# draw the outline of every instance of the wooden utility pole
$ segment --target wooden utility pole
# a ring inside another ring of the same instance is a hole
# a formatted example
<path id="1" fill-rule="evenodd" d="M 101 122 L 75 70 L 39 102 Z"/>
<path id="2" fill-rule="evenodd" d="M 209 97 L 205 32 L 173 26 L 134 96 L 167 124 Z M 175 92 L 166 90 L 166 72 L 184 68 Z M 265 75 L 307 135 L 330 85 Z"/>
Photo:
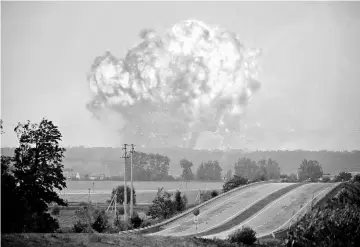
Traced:
<path id="1" fill-rule="evenodd" d="M 124 144 L 124 149 L 123 147 L 124 152 L 123 157 L 125 161 L 124 164 L 124 204 L 123 202 L 124 208 L 124 222 L 127 222 L 127 188 L 126 171 L 126 159 L 130 157 L 127 156 L 127 145 L 129 144 Z"/>
<path id="2" fill-rule="evenodd" d="M 89 204 L 90 202 L 91 198 L 90 200 L 91 196 L 90 193 L 91 189 L 89 187 L 88 191 L 89 191 L 88 196 L 88 200 Z"/>
<path id="3" fill-rule="evenodd" d="M 133 144 L 131 144 L 131 152 L 130 150 L 131 156 L 131 192 L 130 197 L 131 195 L 130 204 L 130 217 L 134 216 L 133 215 L 133 189 L 134 191 L 133 184 L 133 162 L 132 164 L 133 158 L 134 148 L 135 145 Z"/>

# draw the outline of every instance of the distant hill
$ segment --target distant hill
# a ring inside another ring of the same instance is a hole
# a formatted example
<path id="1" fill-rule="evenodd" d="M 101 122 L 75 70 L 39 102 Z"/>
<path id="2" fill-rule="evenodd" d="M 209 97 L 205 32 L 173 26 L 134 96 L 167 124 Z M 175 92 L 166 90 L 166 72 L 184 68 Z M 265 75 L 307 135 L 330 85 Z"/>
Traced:
<path id="1" fill-rule="evenodd" d="M 183 157 L 193 162 L 194 166 L 193 172 L 202 161 L 213 160 L 218 160 L 222 166 L 224 174 L 228 169 L 232 169 L 234 164 L 238 158 L 247 157 L 257 161 L 263 158 L 271 158 L 277 160 L 281 168 L 281 173 L 296 173 L 300 163 L 304 159 L 313 159 L 319 161 L 323 167 L 324 173 L 334 174 L 344 170 L 351 171 L 360 172 L 360 151 L 343 152 L 325 151 L 306 151 L 302 150 L 290 151 L 260 151 L 246 152 L 242 150 L 230 150 L 226 151 L 218 150 L 213 151 L 203 150 L 198 150 L 179 148 L 166 148 L 162 149 L 150 148 L 138 148 L 135 150 L 147 153 L 157 153 L 167 156 L 171 159 L 170 168 L 170 173 L 176 175 L 181 173 L 179 162 Z M 117 148 L 95 147 L 91 148 L 77 147 L 66 148 L 64 163 L 65 168 L 72 168 L 81 174 L 103 173 L 111 175 L 119 174 L 123 172 L 124 159 L 121 159 L 122 153 L 122 148 Z M 2 155 L 12 155 L 15 148 L 1 148 Z"/>

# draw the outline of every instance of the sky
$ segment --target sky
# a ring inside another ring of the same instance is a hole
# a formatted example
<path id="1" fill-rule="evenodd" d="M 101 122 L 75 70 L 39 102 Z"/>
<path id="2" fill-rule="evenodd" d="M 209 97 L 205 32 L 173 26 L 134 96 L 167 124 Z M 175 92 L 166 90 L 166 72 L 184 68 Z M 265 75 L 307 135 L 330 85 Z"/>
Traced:
<path id="1" fill-rule="evenodd" d="M 117 133 L 118 117 L 110 115 L 98 121 L 85 107 L 92 97 L 86 77 L 95 58 L 108 50 L 117 57 L 123 57 L 128 49 L 138 41 L 139 30 L 150 27 L 161 32 L 182 20 L 196 19 L 211 25 L 218 25 L 239 34 L 246 46 L 262 49 L 259 79 L 262 87 L 252 98 L 241 121 L 241 129 L 245 138 L 233 138 L 230 147 L 253 150 L 301 149 L 314 150 L 349 150 L 360 149 L 360 48 L 360 3 L 355 2 L 77 2 L 1 2 L 1 114 L 5 133 L 1 137 L 1 146 L 17 146 L 17 139 L 13 130 L 17 123 L 28 120 L 38 122 L 44 117 L 53 121 L 61 130 L 64 146 L 121 146 L 123 142 Z M 220 139 L 210 133 L 202 133 L 196 144 L 196 148 L 206 149 L 219 147 Z"/>

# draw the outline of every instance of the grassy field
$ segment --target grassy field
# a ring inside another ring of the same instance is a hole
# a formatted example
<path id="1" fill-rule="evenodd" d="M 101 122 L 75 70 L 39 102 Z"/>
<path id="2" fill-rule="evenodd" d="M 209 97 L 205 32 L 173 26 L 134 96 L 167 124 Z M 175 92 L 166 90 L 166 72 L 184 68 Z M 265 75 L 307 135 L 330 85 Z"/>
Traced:
<path id="1" fill-rule="evenodd" d="M 223 182 L 190 182 L 186 184 L 178 181 L 170 182 L 155 181 L 143 182 L 138 182 L 134 182 L 134 186 L 136 193 L 136 201 L 140 204 L 147 204 L 151 203 L 156 194 L 158 188 L 163 187 L 170 192 L 175 192 L 177 189 L 186 194 L 189 204 L 194 203 L 199 190 L 221 190 L 222 188 Z M 119 181 L 67 181 L 67 188 L 59 193 L 61 198 L 68 200 L 70 202 L 79 202 L 91 200 L 94 203 L 104 203 L 111 198 L 110 197 L 112 189 L 119 185 L 123 185 L 123 182 Z M 89 194 L 89 188 L 91 189 Z"/>
<path id="2" fill-rule="evenodd" d="M 110 192 L 105 194 L 89 194 L 76 194 L 65 194 L 67 195 L 60 194 L 60 198 L 66 199 L 70 202 L 78 202 L 87 201 L 90 199 L 94 203 L 104 203 L 108 200 L 109 200 L 111 196 Z M 136 192 L 136 202 L 140 204 L 147 204 L 151 203 L 155 196 L 157 191 L 153 190 L 155 191 Z M 181 191 L 187 196 L 189 204 L 190 203 L 194 203 L 197 195 L 198 191 L 193 190 L 191 191 Z"/>
<path id="3" fill-rule="evenodd" d="M 145 191 L 152 190 L 157 191 L 158 188 L 163 187 L 167 190 L 187 190 L 222 189 L 223 182 L 203 182 L 193 181 L 185 184 L 184 182 L 176 181 L 169 182 L 165 181 L 134 181 L 134 187 L 136 191 Z M 112 189 L 120 185 L 124 185 L 123 181 L 67 181 L 67 187 L 65 190 L 65 194 L 70 194 L 83 193 L 88 194 L 88 189 L 91 189 L 91 193 L 94 189 L 95 193 L 111 193 Z M 64 190 L 60 193 L 63 194 Z M 128 183 L 129 187 L 130 185 L 129 181 Z"/>

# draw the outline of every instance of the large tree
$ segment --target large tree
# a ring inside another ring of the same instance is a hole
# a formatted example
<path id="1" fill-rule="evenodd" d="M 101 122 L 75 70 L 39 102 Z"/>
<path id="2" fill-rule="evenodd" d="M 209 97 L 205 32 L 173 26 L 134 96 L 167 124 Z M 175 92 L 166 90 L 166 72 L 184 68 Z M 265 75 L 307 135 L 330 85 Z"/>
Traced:
<path id="1" fill-rule="evenodd" d="M 183 170 L 182 173 L 181 178 L 185 181 L 187 182 L 192 180 L 194 179 L 194 175 L 191 169 L 191 168 L 193 165 L 193 163 L 185 159 L 181 159 L 183 160 L 180 160 L 180 165 Z"/>
<path id="2" fill-rule="evenodd" d="M 234 164 L 235 175 L 240 176 L 249 180 L 252 180 L 255 176 L 258 167 L 255 161 L 254 161 L 249 158 L 245 158 L 239 158 L 235 165 Z"/>
<path id="3" fill-rule="evenodd" d="M 221 179 L 221 175 L 222 169 L 220 166 L 219 162 L 216 160 L 209 160 L 209 161 L 201 163 L 197 170 L 196 176 L 197 180 L 212 181 L 220 181 Z"/>
<path id="4" fill-rule="evenodd" d="M 124 185 L 120 185 L 115 188 L 113 188 L 111 195 L 111 197 L 112 199 L 116 192 L 116 202 L 120 204 L 123 204 L 124 200 L 124 190 L 125 186 Z M 127 185 L 126 190 L 127 200 L 127 204 L 130 204 L 131 200 L 131 187 Z M 133 203 L 135 206 L 136 202 L 136 192 L 134 187 L 133 194 Z"/>
<path id="5" fill-rule="evenodd" d="M 7 159 L 3 168 L 7 172 L 2 173 L 2 177 L 8 181 L 13 181 L 14 185 L 2 187 L 2 193 L 14 193 L 17 204 L 21 202 L 22 209 L 15 213 L 22 216 L 23 220 L 15 223 L 17 225 L 10 231 L 18 231 L 20 227 L 24 231 L 38 231 L 43 232 L 55 230 L 58 226 L 57 222 L 47 213 L 49 203 L 55 202 L 59 205 L 66 205 L 65 201 L 55 192 L 55 189 L 61 190 L 66 187 L 66 180 L 63 174 L 63 169 L 62 160 L 64 156 L 65 149 L 60 146 L 61 134 L 57 127 L 50 120 L 42 119 L 40 123 L 34 124 L 29 121 L 23 124 L 19 123 L 15 130 L 19 140 L 19 147 L 15 149 L 14 156 L 11 160 Z M 5 218 L 5 222 L 13 219 L 11 218 Z M 9 170 L 11 162 L 13 165 L 11 171 Z M 19 205 L 11 205 L 15 208 Z M 3 216 L 9 214 L 2 214 Z"/>
<path id="6" fill-rule="evenodd" d="M 323 173 L 322 167 L 317 160 L 308 160 L 304 159 L 300 165 L 299 169 L 298 170 L 298 176 L 300 181 L 303 181 L 309 179 L 312 181 L 316 181 L 318 179 L 322 177 Z"/>

